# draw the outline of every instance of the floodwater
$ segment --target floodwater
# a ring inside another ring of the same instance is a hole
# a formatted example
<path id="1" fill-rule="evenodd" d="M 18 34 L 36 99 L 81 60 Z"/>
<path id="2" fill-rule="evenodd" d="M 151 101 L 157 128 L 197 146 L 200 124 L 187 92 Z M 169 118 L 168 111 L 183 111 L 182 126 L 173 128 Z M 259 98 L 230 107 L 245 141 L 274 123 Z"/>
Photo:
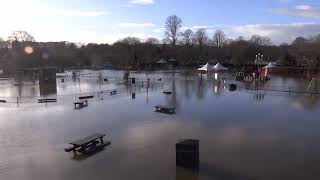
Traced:
<path id="1" fill-rule="evenodd" d="M 234 82 L 230 76 L 220 75 L 226 82 L 217 82 L 213 76 L 179 73 L 148 72 L 151 85 L 147 86 L 144 81 L 147 77 L 145 73 L 131 73 L 130 77 L 138 77 L 137 86 L 129 86 L 122 83 L 123 72 L 107 71 L 103 76 L 116 76 L 120 78 L 101 83 L 93 76 L 81 78 L 80 83 L 67 76 L 64 83 L 57 79 L 57 93 L 58 103 L 48 104 L 37 104 L 36 99 L 41 96 L 37 82 L 16 86 L 12 80 L 0 81 L 0 97 L 9 101 L 5 104 L 0 104 L 0 180 L 33 180 L 37 179 L 56 180 L 79 179 L 77 180 L 124 179 L 140 180 L 144 179 L 229 180 L 283 180 L 306 179 L 311 180 L 320 178 L 320 120 L 320 98 L 316 95 L 282 92 L 278 90 L 305 91 L 307 82 L 302 79 L 286 77 L 271 76 L 271 81 L 263 85 L 248 85 L 237 83 L 239 87 L 235 92 L 228 91 L 228 84 Z M 181 139 L 195 138 L 200 140 L 200 168 L 197 172 L 175 166 L 175 143 Z M 94 133 L 106 133 L 112 144 L 102 151 L 90 156 L 73 156 L 73 154 L 64 152 L 70 142 Z M 111 89 L 119 89 L 119 93 L 112 97 L 105 93 L 89 101 L 89 106 L 80 110 L 73 110 L 73 99 L 79 95 L 107 91 Z M 177 106 L 176 114 L 163 114 L 154 112 L 153 106 L 159 104 Z M 172 95 L 166 95 L 162 93 L 163 88 L 173 91 Z M 21 103 L 17 106 L 12 97 L 21 97 Z M 248 87 L 275 90 L 271 91 L 244 89 Z M 29 97 L 26 102 L 23 96 Z"/>

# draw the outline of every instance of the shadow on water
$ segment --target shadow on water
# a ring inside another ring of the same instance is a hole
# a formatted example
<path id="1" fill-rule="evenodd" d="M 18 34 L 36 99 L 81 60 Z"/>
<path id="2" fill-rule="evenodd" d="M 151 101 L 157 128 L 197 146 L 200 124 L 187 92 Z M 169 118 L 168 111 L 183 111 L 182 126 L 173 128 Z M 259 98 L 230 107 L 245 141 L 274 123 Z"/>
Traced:
<path id="1" fill-rule="evenodd" d="M 200 162 L 200 172 L 201 176 L 210 177 L 210 179 L 225 180 L 257 180 L 257 178 L 253 178 L 230 170 L 218 167 L 215 166 L 207 163 Z"/>
<path id="2" fill-rule="evenodd" d="M 99 153 L 100 153 L 105 150 L 105 148 L 102 148 L 98 149 L 92 152 L 84 154 L 74 154 L 71 159 L 77 161 L 83 161 L 93 156 L 98 154 Z"/>
<path id="3" fill-rule="evenodd" d="M 198 180 L 199 178 L 199 172 L 200 171 L 191 169 L 180 167 L 176 167 L 176 180 Z"/>
<path id="4" fill-rule="evenodd" d="M 254 178 L 243 175 L 223 168 L 216 167 L 212 165 L 205 163 L 200 163 L 200 168 L 199 170 L 191 169 L 180 167 L 176 167 L 176 180 L 198 180 L 202 179 L 221 180 L 257 180 L 257 178 Z"/>

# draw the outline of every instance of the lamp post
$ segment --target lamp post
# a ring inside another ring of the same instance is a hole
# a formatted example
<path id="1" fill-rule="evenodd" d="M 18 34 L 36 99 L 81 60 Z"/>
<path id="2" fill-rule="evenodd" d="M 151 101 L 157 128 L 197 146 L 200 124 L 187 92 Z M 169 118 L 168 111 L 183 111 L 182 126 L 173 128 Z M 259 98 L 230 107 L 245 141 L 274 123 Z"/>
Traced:
<path id="1" fill-rule="evenodd" d="M 259 69 L 259 66 L 263 59 L 264 55 L 260 53 L 259 52 L 256 56 L 255 61 L 255 63 L 258 67 Z"/>

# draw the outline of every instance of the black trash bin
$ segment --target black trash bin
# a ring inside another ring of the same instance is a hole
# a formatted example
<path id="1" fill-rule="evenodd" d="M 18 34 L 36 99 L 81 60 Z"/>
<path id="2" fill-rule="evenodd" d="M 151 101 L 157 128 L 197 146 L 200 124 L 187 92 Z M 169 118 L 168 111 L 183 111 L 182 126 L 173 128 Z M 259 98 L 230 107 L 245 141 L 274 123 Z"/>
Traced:
<path id="1" fill-rule="evenodd" d="M 179 166 L 186 168 L 199 169 L 199 140 L 191 139 L 186 139 L 176 143 L 176 165 Z"/>

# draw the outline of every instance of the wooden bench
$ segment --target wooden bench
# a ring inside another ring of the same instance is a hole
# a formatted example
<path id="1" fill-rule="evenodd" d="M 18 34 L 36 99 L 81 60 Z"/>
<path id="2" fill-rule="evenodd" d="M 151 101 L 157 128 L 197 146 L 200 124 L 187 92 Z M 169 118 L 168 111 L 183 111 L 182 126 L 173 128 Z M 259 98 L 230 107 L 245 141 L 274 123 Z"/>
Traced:
<path id="1" fill-rule="evenodd" d="M 46 98 L 44 99 L 38 99 L 38 103 L 50 103 L 57 102 L 57 99 L 55 98 L 48 99 Z"/>
<path id="2" fill-rule="evenodd" d="M 94 96 L 92 95 L 88 96 L 81 96 L 80 95 L 79 100 L 90 99 L 94 98 Z"/>
<path id="3" fill-rule="evenodd" d="M 77 109 L 78 109 L 88 106 L 88 100 L 80 100 L 82 101 L 74 102 L 74 108 Z"/>
<path id="4" fill-rule="evenodd" d="M 156 108 L 156 112 L 171 113 L 171 114 L 175 113 L 175 107 L 173 106 L 167 106 L 158 105 L 154 106 Z"/>
<path id="5" fill-rule="evenodd" d="M 110 92 L 110 95 L 116 95 L 118 93 L 116 92 L 118 91 L 114 90 Z"/>
<path id="6" fill-rule="evenodd" d="M 163 93 L 167 95 L 173 94 L 172 93 L 172 92 L 168 90 L 164 90 Z"/>
<path id="7" fill-rule="evenodd" d="M 103 138 L 105 135 L 106 134 L 102 134 L 96 133 L 98 134 L 93 134 L 84 138 L 78 140 L 70 143 L 70 144 L 74 146 L 66 149 L 64 150 L 67 152 L 73 151 L 76 155 L 77 152 L 84 154 L 88 154 L 92 152 L 94 152 L 105 147 L 106 146 L 111 144 L 111 142 L 109 141 L 104 142 Z"/>

